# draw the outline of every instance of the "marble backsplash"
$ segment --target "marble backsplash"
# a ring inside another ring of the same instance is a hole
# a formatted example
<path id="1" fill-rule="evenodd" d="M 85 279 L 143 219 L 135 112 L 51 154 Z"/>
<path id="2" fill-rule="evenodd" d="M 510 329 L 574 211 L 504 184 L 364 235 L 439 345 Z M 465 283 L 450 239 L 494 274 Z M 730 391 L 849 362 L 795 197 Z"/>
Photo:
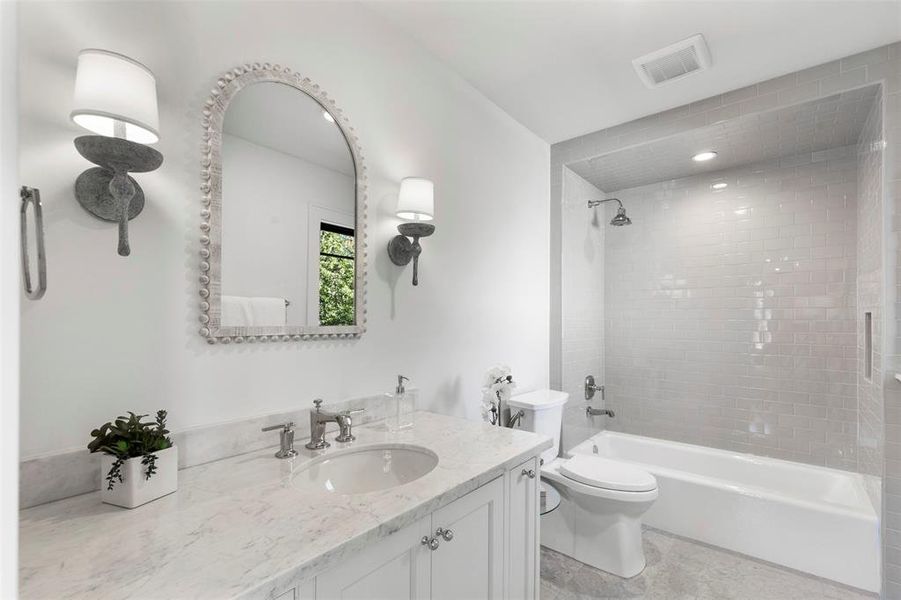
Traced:
<path id="1" fill-rule="evenodd" d="M 262 432 L 263 427 L 291 421 L 295 423 L 295 445 L 305 444 L 310 435 L 309 408 L 265 415 L 242 420 L 197 427 L 171 433 L 172 440 L 178 448 L 179 468 L 182 469 L 265 448 L 279 446 L 278 431 Z M 101 489 L 100 454 L 93 454 L 82 448 L 25 459 L 20 464 L 20 508 L 26 508 Z M 323 406 L 330 411 L 366 409 L 354 418 L 355 424 L 362 425 L 387 418 L 391 394 L 381 394 L 329 403 Z M 330 423 L 327 432 L 330 437 L 337 428 L 334 423 Z M 408 392 L 416 393 L 411 387 Z"/>

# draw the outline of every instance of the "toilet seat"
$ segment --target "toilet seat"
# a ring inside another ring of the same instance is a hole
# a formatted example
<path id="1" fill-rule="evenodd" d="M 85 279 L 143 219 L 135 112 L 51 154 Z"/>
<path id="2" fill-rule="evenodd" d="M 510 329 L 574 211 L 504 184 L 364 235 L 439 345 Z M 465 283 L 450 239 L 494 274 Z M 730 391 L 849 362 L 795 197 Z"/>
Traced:
<path id="1" fill-rule="evenodd" d="M 653 475 L 636 467 L 622 462 L 591 455 L 575 455 L 560 464 L 559 471 L 563 476 L 585 485 L 614 491 L 629 492 L 648 492 L 657 489 L 657 482 Z"/>
<path id="2" fill-rule="evenodd" d="M 566 458 L 558 458 L 541 466 L 541 477 L 556 487 L 562 493 L 565 488 L 575 493 L 593 497 L 627 503 L 638 503 L 653 502 L 658 496 L 659 492 L 655 479 L 653 489 L 646 491 L 624 491 L 604 488 L 594 485 L 583 483 L 562 473 L 561 467 L 572 459 Z M 601 457 L 588 456 L 593 459 Z"/>

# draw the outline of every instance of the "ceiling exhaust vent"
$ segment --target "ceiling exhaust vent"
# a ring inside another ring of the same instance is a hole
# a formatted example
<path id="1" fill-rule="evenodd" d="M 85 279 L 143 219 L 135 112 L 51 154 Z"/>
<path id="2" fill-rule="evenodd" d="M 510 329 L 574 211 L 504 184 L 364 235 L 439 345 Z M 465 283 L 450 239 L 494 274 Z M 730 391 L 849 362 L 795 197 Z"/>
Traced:
<path id="1" fill-rule="evenodd" d="M 691 37 L 633 60 L 633 65 L 637 73 L 648 88 L 655 88 L 664 83 L 680 79 L 689 75 L 706 69 L 711 66 L 711 59 L 708 47 L 704 38 L 700 33 Z"/>

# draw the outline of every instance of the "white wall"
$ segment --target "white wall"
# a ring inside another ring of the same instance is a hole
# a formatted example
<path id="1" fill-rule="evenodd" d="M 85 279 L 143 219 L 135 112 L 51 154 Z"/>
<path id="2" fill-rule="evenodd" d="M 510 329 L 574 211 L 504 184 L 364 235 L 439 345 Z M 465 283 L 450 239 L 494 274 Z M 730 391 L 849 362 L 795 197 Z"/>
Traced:
<path id="1" fill-rule="evenodd" d="M 548 146 L 501 111 L 443 65 L 360 6 L 348 4 L 174 3 L 100 3 L 25 4 L 21 6 L 21 168 L 23 179 L 43 188 L 47 217 L 49 289 L 45 300 L 22 307 L 22 450 L 24 456 L 84 445 L 91 427 L 129 408 L 146 413 L 165 406 L 175 429 L 308 405 L 318 395 L 328 400 L 391 390 L 396 372 L 413 377 L 427 408 L 478 419 L 480 375 L 496 361 L 510 364 L 522 390 L 548 385 Z M 301 71 L 334 96 L 356 129 L 370 170 L 368 332 L 358 341 L 209 347 L 197 333 L 200 107 L 221 72 L 248 61 L 275 61 Z M 145 62 L 157 75 L 161 115 L 161 151 L 167 160 L 158 172 L 139 176 L 148 200 L 143 213 L 131 226 L 132 257 L 115 255 L 115 229 L 82 211 L 72 196 L 73 181 L 87 164 L 72 148 L 72 138 L 83 133 L 67 121 L 77 51 L 85 47 L 112 48 Z M 431 177 L 436 183 L 437 233 L 424 241 L 419 288 L 410 286 L 411 272 L 391 265 L 384 249 L 398 222 L 392 215 L 400 178 L 411 175 Z"/>
<path id="2" fill-rule="evenodd" d="M 18 578 L 17 563 L 18 518 L 18 503 L 19 315 L 18 222 L 17 188 L 19 184 L 17 160 L 17 100 L 16 3 L 0 2 L 0 199 L 0 313 L 0 598 L 15 598 Z"/>
<path id="3" fill-rule="evenodd" d="M 562 448 L 568 449 L 583 441 L 603 427 L 604 417 L 588 417 L 585 412 L 584 380 L 587 375 L 594 375 L 598 384 L 604 384 L 604 273 L 606 228 L 609 227 L 604 205 L 590 209 L 587 205 L 589 200 L 604 199 L 604 193 L 568 168 L 564 168 L 563 179 L 562 242 L 562 389 L 571 395 L 564 412 Z M 600 393 L 590 402 L 594 407 L 603 408 Z"/>
<path id="4" fill-rule="evenodd" d="M 233 135 L 223 135 L 222 290 L 223 295 L 282 297 L 292 302 L 287 309 L 287 323 L 294 325 L 318 324 L 307 320 L 308 291 L 310 207 L 322 207 L 347 215 L 348 224 L 353 227 L 355 210 L 354 199 L 355 181 L 353 177 L 257 144 Z"/>

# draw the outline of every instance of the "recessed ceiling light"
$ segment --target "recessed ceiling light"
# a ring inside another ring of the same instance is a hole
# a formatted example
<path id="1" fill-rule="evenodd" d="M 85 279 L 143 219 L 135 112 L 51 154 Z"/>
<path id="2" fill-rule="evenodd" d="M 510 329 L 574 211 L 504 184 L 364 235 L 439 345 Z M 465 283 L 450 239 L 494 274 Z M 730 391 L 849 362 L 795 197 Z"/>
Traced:
<path id="1" fill-rule="evenodd" d="M 335 123 L 335 119 L 334 118 L 331 114 L 326 111 L 323 111 L 322 115 L 324 119 L 330 122 L 331 123 Z"/>
<path id="2" fill-rule="evenodd" d="M 728 184 L 724 182 L 719 182 L 712 185 L 711 188 L 715 190 L 719 190 L 724 189 L 728 186 Z"/>
<path id="3" fill-rule="evenodd" d="M 717 152 L 713 151 L 705 151 L 697 154 L 692 157 L 692 161 L 693 160 L 697 162 L 702 162 L 710 160 L 717 156 Z"/>

